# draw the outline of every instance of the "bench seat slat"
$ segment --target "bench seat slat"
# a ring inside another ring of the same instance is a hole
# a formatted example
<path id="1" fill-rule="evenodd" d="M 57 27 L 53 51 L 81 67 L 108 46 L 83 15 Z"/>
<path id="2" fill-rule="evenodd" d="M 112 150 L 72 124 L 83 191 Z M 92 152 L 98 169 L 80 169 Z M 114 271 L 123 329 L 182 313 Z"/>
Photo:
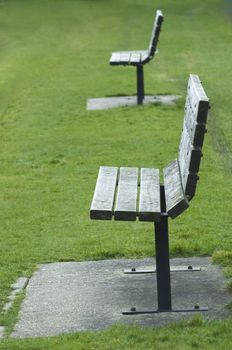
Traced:
<path id="1" fill-rule="evenodd" d="M 130 62 L 131 52 L 127 51 L 129 52 L 116 52 L 112 53 L 112 55 L 110 59 L 110 64 L 113 65 L 126 65 L 130 64 Z"/>
<path id="2" fill-rule="evenodd" d="M 90 210 L 90 219 L 108 220 L 112 220 L 114 199 L 117 180 L 118 167 L 107 167 L 101 166 L 100 168 L 94 194 Z"/>
<path id="3" fill-rule="evenodd" d="M 184 193 L 182 183 L 178 160 L 175 160 L 166 167 L 163 169 L 164 177 L 165 194 L 166 204 L 166 209 L 168 213 L 168 215 L 172 218 L 174 218 L 181 214 L 183 211 L 187 209 L 189 205 L 186 197 Z"/>
<path id="4" fill-rule="evenodd" d="M 123 64 L 129 64 L 130 62 L 131 53 L 129 52 L 122 52 L 120 56 L 120 62 Z"/>
<path id="5" fill-rule="evenodd" d="M 112 54 L 110 60 L 110 64 L 115 65 L 120 64 L 120 53 L 115 52 L 113 53 Z"/>
<path id="6" fill-rule="evenodd" d="M 136 208 L 137 210 L 137 204 L 138 172 L 138 168 L 127 167 L 120 168 L 119 176 L 118 189 L 115 208 L 114 215 L 116 220 L 135 221 L 137 213 Z"/>
<path id="7" fill-rule="evenodd" d="M 160 188 L 159 173 L 159 169 L 145 168 L 141 168 L 140 185 L 140 189 L 139 212 L 139 221 L 159 221 L 160 219 L 161 206 L 160 205 Z"/>
<path id="8" fill-rule="evenodd" d="M 130 64 L 137 64 L 141 62 L 141 54 L 139 53 L 133 52 L 135 53 L 131 53 L 130 62 Z"/>

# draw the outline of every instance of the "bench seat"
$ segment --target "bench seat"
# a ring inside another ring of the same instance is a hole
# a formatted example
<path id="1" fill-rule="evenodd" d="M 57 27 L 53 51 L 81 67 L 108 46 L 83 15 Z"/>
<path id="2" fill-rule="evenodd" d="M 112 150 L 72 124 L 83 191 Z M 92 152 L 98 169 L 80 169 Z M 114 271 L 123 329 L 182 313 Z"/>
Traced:
<path id="1" fill-rule="evenodd" d="M 166 206 L 166 212 L 162 212 L 161 207 L 161 201 L 159 169 L 152 168 L 116 167 L 110 167 L 102 166 L 100 167 L 94 194 L 90 210 L 90 218 L 100 220 L 111 220 L 113 216 L 115 220 L 128 221 L 135 221 L 137 217 L 141 221 L 148 221 L 159 222 L 161 215 L 167 215 L 174 218 L 181 214 L 189 205 L 188 200 L 183 191 L 182 178 L 181 178 L 179 162 L 176 160 L 163 169 L 164 186 L 164 190 Z"/>
<path id="2" fill-rule="evenodd" d="M 122 168 L 101 166 L 99 172 L 94 194 L 90 210 L 90 215 L 91 219 L 107 220 L 111 220 L 113 216 L 115 220 L 135 221 L 137 217 L 141 221 L 159 221 L 161 215 L 160 192 L 159 169 L 148 168 L 120 167 Z"/>
<path id="3" fill-rule="evenodd" d="M 149 55 L 148 50 L 144 50 L 140 51 L 131 51 L 117 52 L 113 52 L 110 59 L 110 64 L 113 65 L 135 65 L 143 64 L 149 59 Z"/>

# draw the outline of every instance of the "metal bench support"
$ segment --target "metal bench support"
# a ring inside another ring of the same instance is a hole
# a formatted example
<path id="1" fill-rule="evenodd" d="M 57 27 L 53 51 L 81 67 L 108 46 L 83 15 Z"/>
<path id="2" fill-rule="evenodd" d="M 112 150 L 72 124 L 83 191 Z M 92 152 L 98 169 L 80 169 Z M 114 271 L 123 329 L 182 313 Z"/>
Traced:
<path id="1" fill-rule="evenodd" d="M 142 105 L 143 104 L 144 94 L 144 80 L 143 65 L 137 65 L 137 103 L 138 105 Z"/>
<path id="2" fill-rule="evenodd" d="M 169 250 L 168 225 L 168 217 L 169 216 L 165 215 L 161 217 L 161 222 L 155 222 L 155 241 L 156 255 L 157 287 L 158 307 L 158 311 L 168 311 L 172 309 L 171 298 L 171 290 L 170 273 Z M 161 193 L 161 212 L 166 213 L 165 197 L 164 192 L 164 187 L 162 186 L 160 187 Z"/>
<path id="3" fill-rule="evenodd" d="M 156 260 L 157 291 L 157 299 L 158 305 L 157 309 L 145 310 L 137 310 L 134 306 L 128 311 L 123 311 L 122 314 L 127 315 L 152 314 L 163 312 L 191 312 L 208 311 L 208 307 L 201 307 L 197 304 L 191 308 L 181 309 L 172 309 L 171 288 L 170 268 L 169 251 L 168 221 L 168 216 L 166 213 L 166 208 L 164 188 L 162 184 L 160 187 L 161 201 L 161 210 L 162 214 L 160 222 L 154 222 L 155 228 L 155 238 Z"/>

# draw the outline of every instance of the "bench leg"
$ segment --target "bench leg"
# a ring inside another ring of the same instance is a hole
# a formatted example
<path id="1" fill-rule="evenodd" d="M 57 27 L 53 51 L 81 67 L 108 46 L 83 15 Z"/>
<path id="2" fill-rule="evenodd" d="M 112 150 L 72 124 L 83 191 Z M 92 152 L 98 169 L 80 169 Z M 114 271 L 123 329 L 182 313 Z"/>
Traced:
<path id="1" fill-rule="evenodd" d="M 169 253 L 168 225 L 168 217 L 162 217 L 160 222 L 155 224 L 155 232 L 156 254 L 157 290 L 158 304 L 158 311 L 167 311 L 172 309 L 171 296 L 170 270 Z"/>
<path id="2" fill-rule="evenodd" d="M 144 80 L 143 65 L 138 65 L 137 68 L 137 103 L 138 105 L 142 105 L 143 104 L 144 94 Z"/>
<path id="3" fill-rule="evenodd" d="M 137 311 L 136 308 L 133 308 L 129 311 L 122 313 L 127 315 L 138 314 L 144 314 L 164 312 L 172 312 L 171 293 L 170 268 L 169 255 L 169 250 L 168 227 L 168 216 L 162 216 L 160 222 L 155 222 L 155 235 L 156 257 L 156 267 L 157 289 L 158 308 L 155 310 Z M 161 196 L 163 190 L 161 186 Z"/>
<path id="4" fill-rule="evenodd" d="M 169 311 L 172 309 L 171 296 L 171 287 L 170 272 L 169 249 L 168 224 L 168 216 L 162 216 L 160 222 L 155 222 L 155 237 L 156 259 L 157 283 L 158 310 L 159 311 Z M 166 212 L 165 195 L 164 190 L 164 186 L 160 186 L 161 196 L 161 208 L 162 212 Z"/>

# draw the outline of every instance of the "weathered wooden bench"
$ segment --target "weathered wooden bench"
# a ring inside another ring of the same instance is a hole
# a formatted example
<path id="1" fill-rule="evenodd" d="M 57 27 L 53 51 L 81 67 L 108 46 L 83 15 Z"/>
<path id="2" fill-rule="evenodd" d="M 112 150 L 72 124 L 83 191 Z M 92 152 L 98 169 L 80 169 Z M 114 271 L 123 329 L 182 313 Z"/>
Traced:
<path id="1" fill-rule="evenodd" d="M 123 66 L 129 65 L 137 67 L 137 104 L 143 104 L 144 94 L 144 82 L 143 65 L 149 62 L 155 55 L 162 23 L 163 21 L 163 15 L 161 11 L 157 10 L 151 37 L 149 46 L 147 50 L 133 51 L 117 52 L 113 52 L 110 59 L 110 64 L 113 65 L 125 65 Z"/>
<path id="2" fill-rule="evenodd" d="M 156 266 L 157 282 L 158 309 L 145 311 L 131 310 L 125 314 L 151 313 L 165 311 L 204 311 L 208 308 L 201 308 L 197 306 L 186 310 L 178 310 L 172 308 L 171 296 L 169 250 L 168 229 L 168 217 L 175 219 L 188 208 L 191 200 L 195 195 L 202 152 L 203 141 L 206 130 L 206 124 L 209 105 L 209 101 L 205 93 L 201 83 L 197 75 L 190 75 L 188 83 L 185 106 L 183 128 L 180 141 L 178 157 L 163 169 L 164 184 L 160 184 L 159 169 L 152 168 L 108 167 L 104 166 L 100 167 L 95 190 L 90 210 L 90 219 L 111 220 L 113 216 L 115 220 L 135 221 L 137 217 L 141 221 L 150 221 L 155 223 Z M 137 273 L 132 269 L 131 273 Z M 192 266 L 188 268 L 192 271 Z"/>

